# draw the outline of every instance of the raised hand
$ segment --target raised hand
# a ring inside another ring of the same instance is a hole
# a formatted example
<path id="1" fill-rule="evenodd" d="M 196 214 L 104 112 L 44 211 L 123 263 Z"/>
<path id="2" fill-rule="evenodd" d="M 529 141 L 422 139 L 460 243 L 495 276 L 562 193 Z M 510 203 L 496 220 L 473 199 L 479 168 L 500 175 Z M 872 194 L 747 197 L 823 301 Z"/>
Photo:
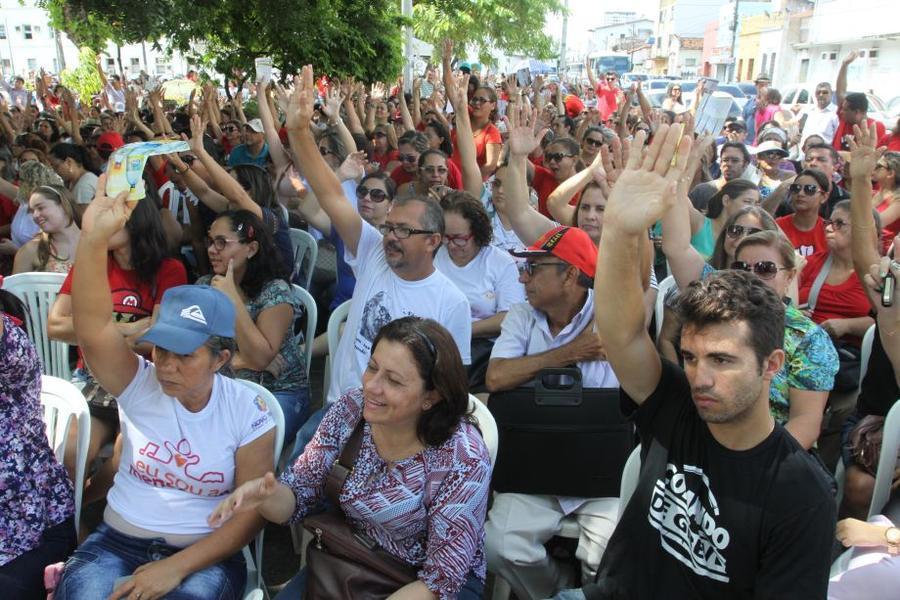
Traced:
<path id="1" fill-rule="evenodd" d="M 703 156 L 714 141 L 713 136 L 705 135 L 694 141 L 685 169 L 679 181 L 678 194 L 683 197 L 687 197 L 690 191 L 690 187 L 695 174 L 699 170 Z"/>
<path id="2" fill-rule="evenodd" d="M 294 89 L 290 96 L 286 122 L 288 129 L 307 131 L 313 115 L 316 96 L 316 92 L 313 79 L 313 71 L 311 65 L 307 65 L 302 68 L 301 75 L 294 77 Z"/>
<path id="3" fill-rule="evenodd" d="M 468 84 L 470 76 L 461 72 L 455 78 L 451 77 L 447 79 L 446 95 L 454 109 L 458 113 L 467 110 L 467 96 Z"/>
<path id="4" fill-rule="evenodd" d="M 640 235 L 663 216 L 674 204 L 677 184 L 686 167 L 693 140 L 681 136 L 681 128 L 662 125 L 650 145 L 644 148 L 646 133 L 640 130 L 634 140 L 625 171 L 619 177 L 608 200 L 604 218 L 605 227 L 611 226 L 630 235 Z"/>
<path id="5" fill-rule="evenodd" d="M 273 473 L 269 472 L 263 477 L 248 481 L 240 486 L 214 509 L 207 521 L 210 527 L 218 528 L 235 514 L 255 510 L 274 494 L 277 488 L 277 482 Z"/>
<path id="6" fill-rule="evenodd" d="M 226 294 L 233 302 L 238 303 L 242 302 L 241 296 L 234 278 L 234 270 L 233 259 L 229 259 L 225 275 L 214 275 L 209 284 L 214 288 L 219 290 Z"/>
<path id="7" fill-rule="evenodd" d="M 537 120 L 537 110 L 529 108 L 521 104 L 508 107 L 507 114 L 504 118 L 507 123 L 509 148 L 512 154 L 520 156 L 527 156 L 537 148 L 549 129 L 545 127 L 535 134 L 534 124 Z"/>
<path id="8" fill-rule="evenodd" d="M 359 181 L 365 175 L 367 163 L 366 153 L 361 151 L 349 153 L 344 161 L 338 169 L 337 174 L 342 181 L 351 180 Z"/>
<path id="9" fill-rule="evenodd" d="M 518 88 L 518 83 L 515 74 L 506 76 L 507 92 L 510 98 L 510 101 L 515 101 L 518 97 L 519 93 Z"/>
<path id="10" fill-rule="evenodd" d="M 852 50 L 846 55 L 842 61 L 843 65 L 848 65 L 856 60 L 859 56 L 858 50 Z"/>
<path id="11" fill-rule="evenodd" d="M 382 82 L 377 82 L 372 84 L 370 97 L 373 102 L 378 103 L 385 101 L 386 93 L 385 84 Z"/>
<path id="12" fill-rule="evenodd" d="M 875 169 L 877 162 L 884 152 L 884 148 L 878 149 L 876 146 L 878 141 L 876 123 L 873 121 L 864 127 L 853 125 L 854 136 L 848 140 L 850 151 L 850 179 L 863 178 L 868 180 Z"/>
<path id="13" fill-rule="evenodd" d="M 322 106 L 322 111 L 329 120 L 335 119 L 340 116 L 340 107 L 344 99 L 342 92 L 339 86 L 331 85 L 326 93 L 325 103 Z"/>
<path id="14" fill-rule="evenodd" d="M 126 202 L 128 191 L 123 191 L 113 198 L 106 195 L 106 174 L 102 174 L 98 179 L 95 196 L 83 214 L 81 228 L 82 235 L 89 235 L 94 236 L 98 239 L 109 240 L 114 234 L 123 229 L 135 206 L 136 202 Z"/>

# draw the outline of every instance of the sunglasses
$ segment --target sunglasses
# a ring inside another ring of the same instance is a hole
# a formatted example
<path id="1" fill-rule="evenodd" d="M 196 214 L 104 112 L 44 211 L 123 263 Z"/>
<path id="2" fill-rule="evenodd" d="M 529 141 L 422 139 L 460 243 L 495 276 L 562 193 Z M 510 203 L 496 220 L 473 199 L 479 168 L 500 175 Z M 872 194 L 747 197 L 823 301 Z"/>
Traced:
<path id="1" fill-rule="evenodd" d="M 545 153 L 544 158 L 545 162 L 558 162 L 567 157 L 574 157 L 574 154 L 562 153 Z"/>
<path id="2" fill-rule="evenodd" d="M 527 262 L 523 262 L 517 263 L 517 267 L 520 274 L 526 274 L 530 277 L 533 276 L 535 269 L 546 266 L 555 265 L 566 264 L 559 261 L 535 263 L 525 261 Z"/>
<path id="3" fill-rule="evenodd" d="M 774 278 L 780 270 L 789 270 L 785 267 L 779 267 L 774 261 L 761 261 L 751 264 L 744 261 L 734 261 L 731 265 L 731 269 L 736 270 L 741 270 L 747 272 L 752 272 L 762 279 L 768 280 Z"/>
<path id="4" fill-rule="evenodd" d="M 841 219 L 823 219 L 824 227 L 832 227 L 836 231 L 838 231 L 849 225 L 850 223 Z"/>
<path id="5" fill-rule="evenodd" d="M 491 102 L 490 98 L 475 96 L 474 97 L 470 99 L 470 104 L 475 105 L 479 105 L 485 103 Z"/>
<path id="6" fill-rule="evenodd" d="M 451 243 L 459 247 L 462 247 L 466 245 L 468 241 L 474 237 L 474 233 L 469 233 L 471 234 L 465 235 L 444 234 L 444 243 L 449 245 Z"/>
<path id="7" fill-rule="evenodd" d="M 781 158 L 781 154 L 777 152 L 768 151 L 770 152 L 763 152 L 756 155 L 764 160 L 775 160 Z"/>
<path id="8" fill-rule="evenodd" d="M 226 126 L 222 128 L 222 130 L 228 133 L 233 133 L 239 131 L 238 127 L 232 126 Z"/>
<path id="9" fill-rule="evenodd" d="M 385 200 L 387 196 L 385 191 L 378 189 L 368 188 L 364 186 L 358 186 L 356 189 L 356 195 L 358 199 L 362 200 L 368 195 L 373 202 L 379 203 Z"/>
<path id="10" fill-rule="evenodd" d="M 448 168 L 441 166 L 426 166 L 422 167 L 422 171 L 430 175 L 438 174 L 443 175 L 448 172 Z"/>
<path id="11" fill-rule="evenodd" d="M 414 163 L 418 161 L 418 156 L 411 154 L 400 154 L 399 157 L 401 162 L 408 163 Z"/>
<path id="12" fill-rule="evenodd" d="M 615 80 L 618 78 L 613 77 L 606 77 L 606 81 L 611 82 L 617 81 Z"/>
<path id="13" fill-rule="evenodd" d="M 802 192 L 807 195 L 812 195 L 817 193 L 822 190 L 817 185 L 813 184 L 791 184 L 788 189 L 791 194 L 797 194 Z"/>
<path id="14" fill-rule="evenodd" d="M 320 154 L 324 157 L 326 156 L 335 154 L 334 152 L 329 149 L 324 147 L 320 147 L 319 150 Z"/>
<path id="15" fill-rule="evenodd" d="M 739 225 L 730 225 L 726 230 L 727 236 L 733 239 L 736 239 L 762 231 L 762 229 L 753 227 L 747 227 Z"/>
<path id="16" fill-rule="evenodd" d="M 602 147 L 603 143 L 603 139 L 585 138 L 584 142 L 595 148 L 598 148 Z"/>

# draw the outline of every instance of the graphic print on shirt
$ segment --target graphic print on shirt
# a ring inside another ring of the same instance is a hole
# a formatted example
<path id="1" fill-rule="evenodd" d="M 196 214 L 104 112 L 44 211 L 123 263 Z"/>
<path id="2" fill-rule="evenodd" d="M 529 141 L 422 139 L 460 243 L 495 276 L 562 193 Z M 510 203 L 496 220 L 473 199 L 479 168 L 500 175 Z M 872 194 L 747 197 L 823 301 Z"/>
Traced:
<path id="1" fill-rule="evenodd" d="M 810 256 L 815 253 L 815 247 L 811 245 L 800 245 L 797 251 L 801 256 L 806 257 Z"/>
<path id="2" fill-rule="evenodd" d="M 676 465 L 668 463 L 664 477 L 656 481 L 651 499 L 648 519 L 651 525 L 660 532 L 661 545 L 670 554 L 697 574 L 722 582 L 729 582 L 726 562 L 722 551 L 729 545 L 730 535 L 727 530 L 716 525 L 715 517 L 719 516 L 718 504 L 710 488 L 709 481 L 702 469 L 689 465 L 683 465 L 683 473 Z"/>
<path id="3" fill-rule="evenodd" d="M 220 484 L 224 482 L 224 473 L 217 471 L 206 471 L 201 473 L 193 468 L 201 462 L 201 457 L 193 452 L 189 441 L 183 438 L 175 444 L 167 440 L 163 442 L 163 447 L 149 441 L 137 453 L 149 461 L 136 460 L 129 468 L 130 474 L 155 487 L 173 488 L 200 496 L 217 496 L 225 494 L 230 490 L 204 486 L 198 484 Z M 181 478 L 182 473 L 185 478 Z"/>
<path id="4" fill-rule="evenodd" d="M 151 312 L 148 312 L 144 306 L 143 300 L 138 290 L 126 287 L 112 290 L 111 294 L 113 306 L 114 318 L 117 322 L 133 322 L 144 317 L 150 316 Z"/>
<path id="5" fill-rule="evenodd" d="M 386 295 L 384 291 L 381 291 L 368 300 L 365 305 L 363 311 L 360 324 L 360 330 L 357 336 L 355 345 L 358 352 L 364 353 L 367 357 L 375 337 L 380 329 L 392 320 L 390 312 L 385 305 Z"/>

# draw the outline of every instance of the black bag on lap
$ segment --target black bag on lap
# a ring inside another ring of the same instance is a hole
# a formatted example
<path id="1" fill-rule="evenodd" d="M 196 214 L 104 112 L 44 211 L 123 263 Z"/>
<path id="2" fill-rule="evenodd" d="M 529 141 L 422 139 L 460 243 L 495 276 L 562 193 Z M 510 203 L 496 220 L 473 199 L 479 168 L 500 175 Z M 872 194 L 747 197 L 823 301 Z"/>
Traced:
<path id="1" fill-rule="evenodd" d="M 490 395 L 488 406 L 498 426 L 498 453 L 492 479 L 492 488 L 498 492 L 585 497 L 589 498 L 618 497 L 622 470 L 635 444 L 634 426 L 621 414 L 619 388 L 582 388 L 582 374 L 578 368 L 542 369 L 532 385 Z"/>

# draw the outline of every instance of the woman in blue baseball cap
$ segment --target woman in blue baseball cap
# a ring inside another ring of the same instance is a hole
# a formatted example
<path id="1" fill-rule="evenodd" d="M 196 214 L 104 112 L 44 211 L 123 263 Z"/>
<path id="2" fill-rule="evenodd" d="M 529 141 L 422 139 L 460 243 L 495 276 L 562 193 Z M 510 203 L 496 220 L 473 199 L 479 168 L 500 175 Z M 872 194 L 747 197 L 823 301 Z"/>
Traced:
<path id="1" fill-rule="evenodd" d="M 242 483 L 263 476 L 273 463 L 274 425 L 264 402 L 241 384 L 218 373 L 229 361 L 234 350 L 235 310 L 226 294 L 206 286 L 180 286 L 169 289 L 163 296 L 157 320 L 141 340 L 153 344 L 152 362 L 132 352 L 112 319 L 112 300 L 105 267 L 109 240 L 124 227 L 134 207 L 125 203 L 126 192 L 114 198 L 105 196 L 105 176 L 100 179 L 96 196 L 85 212 L 72 289 L 75 333 L 85 358 L 100 385 L 118 398 L 123 444 L 119 468 L 108 496 L 103 521 L 68 561 L 56 593 L 57 599 L 94 598 L 154 600 L 163 596 L 193 598 L 237 598 L 244 587 L 246 574 L 240 550 L 260 528 L 260 519 L 245 515 L 214 531 L 205 520 L 218 501 Z"/>

